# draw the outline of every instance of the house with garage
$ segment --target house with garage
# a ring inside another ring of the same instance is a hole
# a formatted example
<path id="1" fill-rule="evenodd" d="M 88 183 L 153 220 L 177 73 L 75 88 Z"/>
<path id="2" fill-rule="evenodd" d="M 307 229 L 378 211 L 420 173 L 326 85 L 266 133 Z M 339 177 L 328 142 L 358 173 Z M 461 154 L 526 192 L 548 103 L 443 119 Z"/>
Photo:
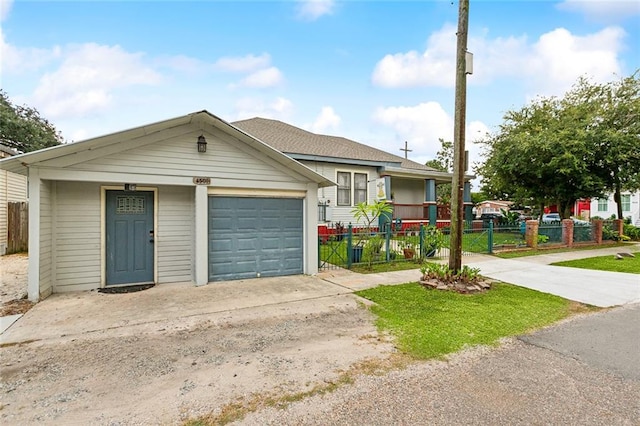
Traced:
<path id="1" fill-rule="evenodd" d="M 27 180 L 26 176 L 14 173 L 4 170 L 0 170 L 0 256 L 3 255 L 26 249 L 22 235 L 9 235 L 10 233 L 14 234 L 26 234 L 24 229 L 26 222 L 25 212 L 27 211 Z M 17 155 L 18 153 L 4 145 L 0 144 L 0 160 Z M 9 227 L 11 221 L 11 231 Z"/>
<path id="2" fill-rule="evenodd" d="M 29 255 L 28 288 L 29 299 L 34 301 L 53 293 L 137 284 L 187 282 L 202 285 L 215 281 L 296 274 L 317 273 L 317 194 L 334 182 L 239 128 L 206 111 L 195 113 L 91 139 L 6 158 L 0 161 L 0 170 L 28 177 L 29 199 Z"/>
<path id="3" fill-rule="evenodd" d="M 439 219 L 436 201 L 436 185 L 451 183 L 453 174 L 439 171 L 408 159 L 341 137 L 316 134 L 277 120 L 262 118 L 253 118 L 231 123 L 234 125 L 305 165 L 329 180 L 337 182 L 337 186 L 328 186 L 320 188 L 318 194 L 320 227 L 323 232 L 329 222 L 356 223 L 351 212 L 354 206 L 361 202 L 368 201 L 385 200 L 393 205 L 393 219 L 402 222 L 403 227 L 421 223 L 436 225 Z M 475 176 L 466 176 L 464 187 L 465 219 L 472 220 L 472 205 L 470 195 L 470 181 Z M 443 220 L 442 224 L 449 223 Z"/>

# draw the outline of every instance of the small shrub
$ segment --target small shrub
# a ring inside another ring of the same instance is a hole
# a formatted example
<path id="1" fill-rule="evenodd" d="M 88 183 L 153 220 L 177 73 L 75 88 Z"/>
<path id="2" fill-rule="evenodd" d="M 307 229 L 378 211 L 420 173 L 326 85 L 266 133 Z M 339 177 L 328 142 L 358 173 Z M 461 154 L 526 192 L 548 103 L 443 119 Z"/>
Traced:
<path id="1" fill-rule="evenodd" d="M 481 277 L 479 268 L 472 268 L 466 265 L 464 265 L 460 271 L 456 275 L 446 264 L 426 263 L 420 269 L 422 276 L 422 280 L 435 280 L 449 284 L 453 283 L 470 284 L 474 284 L 478 283 Z"/>
<path id="2" fill-rule="evenodd" d="M 637 241 L 640 240 L 640 227 L 637 227 L 631 224 L 624 223 L 623 228 L 623 235 L 629 237 L 629 239 Z"/>
<path id="3" fill-rule="evenodd" d="M 549 236 L 545 235 L 539 235 L 538 234 L 537 239 L 538 244 L 543 244 L 548 242 L 549 240 Z"/>

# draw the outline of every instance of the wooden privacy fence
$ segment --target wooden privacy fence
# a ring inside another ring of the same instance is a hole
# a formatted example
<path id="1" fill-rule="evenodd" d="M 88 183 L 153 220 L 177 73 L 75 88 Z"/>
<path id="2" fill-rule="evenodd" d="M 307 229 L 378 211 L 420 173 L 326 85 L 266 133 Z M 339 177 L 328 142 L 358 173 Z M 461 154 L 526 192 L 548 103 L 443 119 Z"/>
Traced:
<path id="1" fill-rule="evenodd" d="M 28 202 L 8 202 L 7 206 L 8 220 L 8 227 L 7 254 L 9 254 L 28 251 Z"/>

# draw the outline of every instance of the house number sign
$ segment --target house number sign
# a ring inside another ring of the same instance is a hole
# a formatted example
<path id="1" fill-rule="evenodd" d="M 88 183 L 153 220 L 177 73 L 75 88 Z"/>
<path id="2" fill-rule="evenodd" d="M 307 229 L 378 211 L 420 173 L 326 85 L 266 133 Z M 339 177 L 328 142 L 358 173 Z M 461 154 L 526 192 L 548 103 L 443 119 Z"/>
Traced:
<path id="1" fill-rule="evenodd" d="M 207 177 L 194 177 L 193 179 L 193 183 L 197 185 L 210 185 L 211 181 L 211 178 Z"/>

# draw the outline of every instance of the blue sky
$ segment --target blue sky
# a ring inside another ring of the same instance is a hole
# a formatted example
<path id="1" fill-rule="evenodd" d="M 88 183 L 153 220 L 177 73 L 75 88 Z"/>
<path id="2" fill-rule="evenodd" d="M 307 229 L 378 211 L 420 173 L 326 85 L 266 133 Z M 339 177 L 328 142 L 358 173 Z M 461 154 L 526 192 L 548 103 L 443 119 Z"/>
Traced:
<path id="1" fill-rule="evenodd" d="M 433 157 L 439 148 L 438 138 L 453 139 L 455 52 L 458 3 L 449 1 L 56 1 L 0 0 L 1 86 L 14 102 L 34 106 L 60 130 L 67 141 L 76 141 L 205 109 L 229 121 L 259 116 L 277 119 L 311 131 L 347 137 L 400 155 L 405 140 L 409 142 L 410 158 L 421 163 Z M 599 83 L 630 75 L 640 67 L 640 1 L 488 1 L 470 0 L 468 49 L 474 54 L 474 74 L 468 77 L 467 144 L 473 161 L 478 161 L 478 147 L 473 140 L 498 127 L 506 110 L 520 107 L 536 96 L 562 95 L 582 74 Z"/>

